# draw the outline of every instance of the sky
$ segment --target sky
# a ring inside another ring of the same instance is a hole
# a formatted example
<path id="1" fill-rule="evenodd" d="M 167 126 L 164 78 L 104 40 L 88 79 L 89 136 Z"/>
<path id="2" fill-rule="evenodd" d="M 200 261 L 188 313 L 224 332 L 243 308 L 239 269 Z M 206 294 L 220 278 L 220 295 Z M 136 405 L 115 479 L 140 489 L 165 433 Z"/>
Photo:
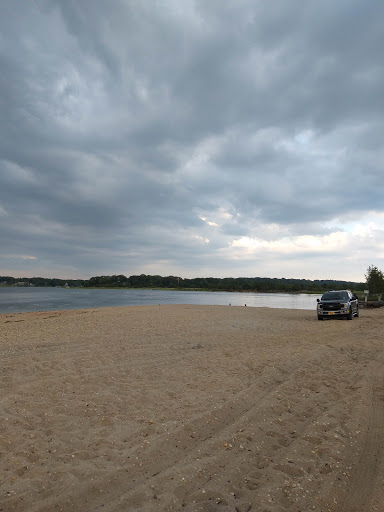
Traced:
<path id="1" fill-rule="evenodd" d="M 0 276 L 28 277 L 87 278 L 98 275 L 133 274 L 174 275 L 184 277 L 275 277 L 363 281 L 369 264 L 384 270 L 384 3 L 376 0 L 275 0 L 16 0 L 0 1 Z"/>

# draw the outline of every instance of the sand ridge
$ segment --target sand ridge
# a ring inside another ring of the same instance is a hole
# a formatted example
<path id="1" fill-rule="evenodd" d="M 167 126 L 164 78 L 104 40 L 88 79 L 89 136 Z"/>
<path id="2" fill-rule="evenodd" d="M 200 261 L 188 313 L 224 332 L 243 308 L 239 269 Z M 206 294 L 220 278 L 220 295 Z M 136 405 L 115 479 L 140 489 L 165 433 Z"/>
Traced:
<path id="1" fill-rule="evenodd" d="M 358 320 L 317 322 L 315 311 L 219 306 L 161 305 L 0 315 L 0 511 L 34 512 L 63 511 L 227 511 L 236 512 L 323 511 L 343 512 L 384 510 L 383 448 L 384 440 L 384 399 L 382 330 L 384 321 L 382 310 L 363 311 Z"/>

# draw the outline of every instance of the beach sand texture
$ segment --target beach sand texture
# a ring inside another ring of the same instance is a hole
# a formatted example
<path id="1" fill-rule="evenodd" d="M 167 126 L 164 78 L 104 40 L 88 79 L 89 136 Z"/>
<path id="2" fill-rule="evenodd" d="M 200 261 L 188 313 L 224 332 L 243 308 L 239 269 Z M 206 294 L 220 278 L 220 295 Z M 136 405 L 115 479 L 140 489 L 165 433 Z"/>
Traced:
<path id="1" fill-rule="evenodd" d="M 219 306 L 165 305 L 0 315 L 0 512 L 104 511 L 267 512 L 293 511 L 356 512 L 384 511 L 384 393 L 383 310 L 362 311 L 359 320 L 317 322 L 315 311 Z"/>

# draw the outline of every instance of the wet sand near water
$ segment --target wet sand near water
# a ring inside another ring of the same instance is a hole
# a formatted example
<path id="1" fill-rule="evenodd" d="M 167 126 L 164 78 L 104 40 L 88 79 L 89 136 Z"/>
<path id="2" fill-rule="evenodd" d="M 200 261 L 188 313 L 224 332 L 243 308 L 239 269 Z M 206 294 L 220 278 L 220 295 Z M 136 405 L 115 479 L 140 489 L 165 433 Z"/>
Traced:
<path id="1" fill-rule="evenodd" d="M 162 305 L 0 315 L 0 512 L 104 511 L 269 512 L 291 511 L 358 512 L 384 511 L 384 357 L 383 342 L 384 310 L 363 310 L 358 319 L 317 321 L 315 311 L 219 306 Z"/>

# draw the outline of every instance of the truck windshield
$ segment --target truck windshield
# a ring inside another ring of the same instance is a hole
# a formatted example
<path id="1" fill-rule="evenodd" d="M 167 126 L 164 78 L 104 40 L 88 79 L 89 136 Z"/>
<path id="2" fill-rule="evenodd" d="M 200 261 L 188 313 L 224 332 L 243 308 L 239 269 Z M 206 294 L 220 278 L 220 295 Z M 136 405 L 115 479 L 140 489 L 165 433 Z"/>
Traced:
<path id="1" fill-rule="evenodd" d="M 349 300 L 349 297 L 347 292 L 327 292 L 323 294 L 322 299 L 323 300 L 330 300 L 341 301 L 345 301 Z"/>

